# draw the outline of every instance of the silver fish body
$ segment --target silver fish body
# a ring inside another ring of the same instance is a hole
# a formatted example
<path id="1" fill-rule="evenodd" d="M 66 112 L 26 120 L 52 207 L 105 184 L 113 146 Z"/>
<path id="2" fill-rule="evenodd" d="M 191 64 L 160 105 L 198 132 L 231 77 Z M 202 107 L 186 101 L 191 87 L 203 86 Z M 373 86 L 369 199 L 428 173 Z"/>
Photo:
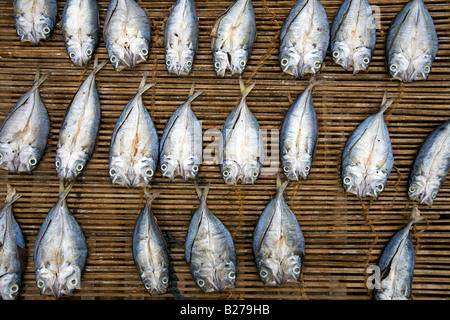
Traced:
<path id="1" fill-rule="evenodd" d="M 167 123 L 164 129 L 160 144 L 159 157 L 160 167 L 163 177 L 168 177 L 172 182 L 176 176 L 181 175 L 185 181 L 196 178 L 198 174 L 202 160 L 202 133 L 201 124 L 196 117 L 191 108 L 191 102 L 204 91 L 203 90 L 194 94 L 194 87 L 193 85 L 190 94 L 186 102 L 177 108 Z"/>
<path id="2" fill-rule="evenodd" d="M 220 220 L 210 211 L 206 203 L 206 199 L 209 188 L 209 185 L 202 191 L 195 182 L 198 195 L 200 199 L 200 206 L 192 217 L 187 234 L 185 244 L 185 256 L 192 275 L 199 288 L 204 292 L 210 292 L 221 291 L 235 287 L 237 263 L 234 244 L 230 233 Z"/>
<path id="3" fill-rule="evenodd" d="M 279 60 L 282 71 L 297 78 L 301 78 L 307 74 L 316 74 L 320 71 L 324 61 L 330 40 L 330 33 L 328 21 L 326 13 L 322 5 L 319 0 L 298 0 L 292 8 L 281 29 L 280 38 Z"/>
<path id="4" fill-rule="evenodd" d="M 17 298 L 21 287 L 22 279 L 22 274 L 26 266 L 26 252 L 24 239 L 20 227 L 14 218 L 12 210 L 12 204 L 20 198 L 20 194 L 16 194 L 16 190 L 9 185 L 7 185 L 7 195 L 5 204 L 0 210 L 0 293 L 3 300 L 13 300 Z"/>
<path id="5" fill-rule="evenodd" d="M 45 150 L 50 129 L 50 122 L 46 108 L 40 98 L 39 91 L 39 87 L 47 78 L 49 74 L 40 77 L 40 73 L 38 68 L 33 86 L 21 97 L 9 112 L 0 126 L 0 168 L 16 173 L 30 172 L 36 168 Z"/>
<path id="6" fill-rule="evenodd" d="M 145 288 L 152 295 L 157 295 L 167 293 L 169 282 L 169 257 L 163 235 L 151 210 L 151 201 L 159 195 L 157 194 L 150 194 L 145 188 L 144 190 L 146 197 L 146 204 L 140 213 L 136 222 L 133 234 L 132 247 L 133 257 L 138 271 Z"/>
<path id="7" fill-rule="evenodd" d="M 346 192 L 355 194 L 360 199 L 366 196 L 377 198 L 384 189 L 388 178 L 392 169 L 394 161 L 393 152 L 388 129 L 384 120 L 384 113 L 388 107 L 392 104 L 395 98 L 387 100 L 385 92 L 380 110 L 367 118 L 355 129 L 348 139 L 342 153 L 341 172 L 343 187 Z"/>
<path id="8" fill-rule="evenodd" d="M 228 7 L 216 21 L 211 33 L 212 39 L 213 62 L 216 74 L 223 77 L 228 68 L 232 75 L 237 74 L 242 74 L 246 66 L 251 55 L 253 45 L 255 41 L 257 32 L 254 12 L 251 0 L 236 0 L 233 4 Z"/>
<path id="9" fill-rule="evenodd" d="M 254 231 L 253 242 L 252 246 L 258 272 L 261 279 L 264 284 L 273 285 L 279 285 L 289 282 L 299 282 L 302 267 L 305 254 L 305 241 L 297 219 L 283 198 L 284 191 L 288 184 L 289 179 L 283 183 L 277 175 L 277 191 L 276 195 L 265 208 L 260 216 Z"/>
<path id="10" fill-rule="evenodd" d="M 145 62 L 148 58 L 150 50 L 151 36 L 151 27 L 150 20 L 145 11 L 133 0 L 111 0 L 107 10 L 103 28 L 103 37 L 109 58 L 115 70 L 120 71 L 126 67 L 131 69 L 140 63 Z"/>
<path id="11" fill-rule="evenodd" d="M 261 172 L 261 168 L 264 161 L 264 145 L 260 127 L 256 119 L 249 109 L 246 102 L 246 98 L 254 86 L 254 83 L 247 88 L 243 83 L 240 79 L 241 97 L 240 103 L 232 110 L 223 127 L 222 133 L 221 148 L 220 146 L 222 162 L 220 166 L 222 175 L 226 183 L 236 185 L 237 181 L 241 180 L 243 184 L 253 184 L 259 176 Z"/>
<path id="12" fill-rule="evenodd" d="M 340 65 L 348 71 L 352 66 L 354 75 L 360 71 L 367 71 L 375 49 L 376 39 L 376 25 L 371 6 L 367 0 L 345 0 L 341 5 L 332 23 L 331 30 L 331 42 L 330 46 L 332 59 L 335 63 Z"/>
<path id="13" fill-rule="evenodd" d="M 36 283 L 41 295 L 51 295 L 58 299 L 63 296 L 69 296 L 73 294 L 74 290 L 79 289 L 81 285 L 81 276 L 83 272 L 88 251 L 83 232 L 73 216 L 69 211 L 66 202 L 66 197 L 74 183 L 72 182 L 61 192 L 58 201 L 48 213 L 42 224 L 36 239 L 34 250 L 34 258 Z"/>
<path id="14" fill-rule="evenodd" d="M 450 167 L 450 120 L 448 120 L 436 128 L 427 138 L 423 143 L 420 150 L 415 159 L 409 181 L 408 194 L 409 199 L 421 203 L 425 203 L 431 207 L 434 199 L 436 198 L 442 184 L 445 180 Z"/>
<path id="15" fill-rule="evenodd" d="M 56 24 L 57 12 L 57 0 L 14 0 L 13 4 L 15 25 L 16 31 L 19 37 L 20 41 L 27 42 L 31 42 L 37 45 L 42 40 L 46 40 L 51 35 Z"/>
<path id="16" fill-rule="evenodd" d="M 87 66 L 90 62 L 98 46 L 100 29 L 99 24 L 99 12 L 97 2 L 97 0 L 67 0 L 64 7 L 61 20 L 61 28 L 68 55 L 74 66 Z"/>
<path id="17" fill-rule="evenodd" d="M 413 244 L 410 235 L 410 229 L 413 223 L 422 220 L 419 214 L 417 207 L 413 207 L 413 212 L 409 221 L 404 227 L 393 236 L 384 249 L 377 263 L 380 270 L 381 277 L 378 290 L 377 287 L 374 292 L 374 300 L 409 300 L 411 295 L 411 288 L 413 277 L 415 262 L 415 256 Z"/>
<path id="18" fill-rule="evenodd" d="M 386 39 L 386 53 L 388 69 L 390 77 L 401 81 L 408 82 L 419 80 L 426 80 L 431 70 L 432 64 L 438 52 L 438 39 L 433 20 L 431 16 L 426 8 L 423 0 L 410 0 L 401 10 L 393 20 L 388 31 Z"/>
<path id="19" fill-rule="evenodd" d="M 317 82 L 312 81 L 298 97 L 291 106 L 286 114 L 281 128 L 280 137 L 280 143 L 281 165 L 286 178 L 290 180 L 299 180 L 299 178 L 306 180 L 310 171 L 318 138 L 318 126 L 316 114 L 313 104 L 312 91 Z"/>
<path id="20" fill-rule="evenodd" d="M 81 85 L 68 107 L 60 130 L 58 142 L 56 147 L 55 164 L 57 175 L 60 180 L 69 181 L 76 179 L 88 162 L 93 153 L 99 129 L 100 117 L 100 103 L 96 86 L 95 75 L 107 62 L 103 62 L 100 66 L 94 65 L 94 69 Z"/>
<path id="21" fill-rule="evenodd" d="M 165 52 L 165 59 L 166 67 L 169 73 L 173 73 L 179 76 L 182 75 L 189 75 L 192 69 L 198 45 L 198 33 L 199 35 L 198 18 L 194 0 L 177 0 L 172 10 L 166 23 L 164 36 Z"/>
<path id="22" fill-rule="evenodd" d="M 130 187 L 144 186 L 150 182 L 154 175 L 158 163 L 159 145 L 158 134 L 150 115 L 143 103 L 142 96 L 155 83 L 145 84 L 146 78 L 145 74 L 134 98 L 128 102 L 117 122 L 113 132 L 110 145 L 109 162 L 109 172 L 112 183 Z"/>

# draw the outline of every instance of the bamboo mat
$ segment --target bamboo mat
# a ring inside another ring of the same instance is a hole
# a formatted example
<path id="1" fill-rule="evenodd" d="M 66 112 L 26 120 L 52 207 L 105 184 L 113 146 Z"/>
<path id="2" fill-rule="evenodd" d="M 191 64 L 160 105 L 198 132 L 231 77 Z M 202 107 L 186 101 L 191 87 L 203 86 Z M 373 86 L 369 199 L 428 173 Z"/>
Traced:
<path id="1" fill-rule="evenodd" d="M 319 78 L 326 82 L 314 88 L 313 94 L 319 127 L 319 138 L 313 165 L 307 181 L 293 182 L 287 188 L 286 197 L 291 208 L 296 215 L 305 237 L 306 256 L 300 283 L 273 287 L 263 285 L 257 273 L 251 247 L 253 231 L 260 214 L 275 192 L 276 171 L 267 169 L 254 185 L 225 186 L 217 164 L 202 164 L 199 176 L 200 184 L 211 182 L 208 200 L 209 208 L 229 229 L 234 239 L 238 261 L 237 288 L 220 293 L 204 294 L 194 283 L 184 257 L 184 241 L 191 215 L 199 205 L 192 180 L 184 183 L 179 177 L 174 183 L 162 178 L 159 169 L 151 185 L 152 191 L 162 193 L 153 203 L 153 211 L 168 243 L 175 280 L 169 293 L 152 298 L 143 287 L 133 261 L 131 249 L 132 233 L 136 219 L 144 204 L 142 189 L 129 189 L 111 184 L 108 173 L 109 143 L 114 126 L 123 108 L 136 92 L 143 74 L 149 72 L 148 82 L 158 82 L 143 98 L 161 137 L 165 124 L 173 112 L 187 97 L 192 83 L 205 92 L 193 102 L 193 110 L 202 122 L 204 134 L 221 128 L 240 96 L 238 76 L 216 77 L 213 69 L 209 34 L 215 19 L 233 2 L 196 0 L 200 28 L 199 46 L 191 76 L 178 78 L 165 70 L 163 38 L 164 26 L 174 1 L 137 0 L 152 20 L 151 54 L 147 62 L 132 70 L 114 71 L 109 62 L 96 76 L 102 111 L 99 138 L 92 158 L 68 196 L 68 206 L 83 230 L 89 251 L 80 289 L 70 299 L 329 299 L 371 299 L 371 291 L 366 287 L 367 267 L 374 264 L 387 242 L 408 220 L 413 205 L 407 198 L 407 182 L 414 158 L 421 143 L 431 131 L 450 117 L 450 3 L 446 0 L 425 0 L 434 21 L 439 39 L 439 51 L 428 81 L 405 84 L 389 80 L 384 59 L 384 41 L 391 21 L 407 0 L 370 0 L 380 13 L 376 49 L 368 73 L 354 75 L 331 62 L 329 51 Z M 37 65 L 43 74 L 53 72 L 39 90 L 51 120 L 51 129 L 45 154 L 36 170 L 30 175 L 16 175 L 0 171 L 0 198 L 6 196 L 6 183 L 12 184 L 23 196 L 13 205 L 13 211 L 26 239 L 28 261 L 20 297 L 27 300 L 54 299 L 40 296 L 35 281 L 32 250 L 37 233 L 46 214 L 57 201 L 59 187 L 54 166 L 55 149 L 64 112 L 81 83 L 92 69 L 92 63 L 86 70 L 72 66 L 66 52 L 60 29 L 60 19 L 64 3 L 60 0 L 58 23 L 52 37 L 38 46 L 19 42 L 15 33 L 11 1 L 0 1 L 0 120 L 4 117 L 17 100 L 32 85 Z M 246 83 L 257 82 L 246 101 L 262 128 L 270 132 L 278 130 L 291 103 L 305 87 L 308 80 L 297 80 L 280 72 L 278 60 L 279 30 L 294 1 L 253 0 L 258 32 L 254 49 L 243 78 Z M 378 110 L 385 89 L 390 97 L 399 96 L 386 118 L 393 146 L 395 162 L 385 190 L 377 201 L 361 200 L 343 193 L 339 173 L 341 152 L 352 130 L 364 119 Z M 450 182 L 446 180 L 432 207 L 420 206 L 424 219 L 411 229 L 416 258 L 412 295 L 414 299 L 447 299 L 450 295 Z M 330 24 L 341 1 L 323 0 Z M 101 27 L 109 1 L 99 0 Z M 102 39 L 97 52 L 100 62 L 108 59 Z M 204 148 L 212 144 L 212 138 L 205 134 Z M 278 150 L 268 150 L 270 156 L 277 158 Z M 269 142 L 276 136 L 269 134 Z"/>

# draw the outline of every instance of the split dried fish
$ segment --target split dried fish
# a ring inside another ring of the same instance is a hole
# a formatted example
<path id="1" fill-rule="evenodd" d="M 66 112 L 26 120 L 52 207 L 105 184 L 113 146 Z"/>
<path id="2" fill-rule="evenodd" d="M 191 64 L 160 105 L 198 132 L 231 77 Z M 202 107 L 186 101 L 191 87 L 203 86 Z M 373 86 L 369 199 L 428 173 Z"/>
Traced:
<path id="1" fill-rule="evenodd" d="M 431 16 L 426 8 L 423 0 L 411 0 L 400 11 L 392 22 L 387 34 L 386 43 L 386 54 L 389 73 L 391 78 L 406 82 L 421 80 L 426 80 L 431 70 L 432 64 L 438 52 L 438 39 L 433 20 Z"/>
<path id="2" fill-rule="evenodd" d="M 107 62 L 98 65 L 96 58 L 93 71 L 90 74 L 84 81 L 73 98 L 67 109 L 60 131 L 55 157 L 55 165 L 58 178 L 65 181 L 70 181 L 76 179 L 88 162 L 92 155 L 97 138 L 100 120 L 100 103 L 96 85 L 95 76 L 98 72 Z"/>
<path id="3" fill-rule="evenodd" d="M 341 5 L 332 23 L 331 30 L 331 48 L 332 58 L 335 63 L 341 65 L 344 69 L 349 70 L 352 66 L 354 75 L 360 71 L 367 71 L 372 58 L 373 53 L 375 49 L 376 39 L 376 25 L 371 6 L 367 0 L 345 0 Z"/>
<path id="4" fill-rule="evenodd" d="M 117 122 L 113 132 L 110 145 L 109 162 L 109 172 L 112 183 L 130 187 L 144 186 L 150 182 L 154 175 L 158 163 L 159 145 L 158 134 L 150 115 L 143 102 L 142 95 L 156 83 L 145 84 L 148 75 L 144 75 L 140 84 L 139 89 L 134 98 L 129 101 Z"/>
<path id="5" fill-rule="evenodd" d="M 151 27 L 150 20 L 145 11 L 133 0 L 111 0 L 106 13 L 103 30 L 103 37 L 109 58 L 116 71 L 120 71 L 126 67 L 133 69 L 138 64 L 147 60 L 150 52 L 151 32 Z"/>
<path id="6" fill-rule="evenodd" d="M 213 61 L 216 74 L 223 77 L 228 68 L 232 75 L 237 74 L 242 74 L 246 66 L 251 55 L 253 45 L 255 41 L 257 32 L 254 12 L 251 0 L 236 0 L 233 4 L 228 7 L 216 21 L 211 31 L 212 41 Z"/>
<path id="7" fill-rule="evenodd" d="M 299 282 L 302 267 L 305 254 L 305 241 L 300 227 L 296 217 L 285 201 L 283 195 L 288 184 L 289 180 L 282 183 L 280 177 L 277 175 L 277 191 L 276 195 L 265 208 L 260 217 L 254 231 L 253 242 L 253 250 L 259 275 L 264 284 L 275 285 L 279 285 L 289 282 Z"/>
<path id="8" fill-rule="evenodd" d="M 326 13 L 322 5 L 319 0 L 297 0 L 285 21 L 281 29 L 280 38 L 280 49 L 279 58 L 282 71 L 290 75 L 300 78 L 307 74 L 317 74 L 321 69 L 328 48 L 330 37 L 329 25 Z"/>
<path id="9" fill-rule="evenodd" d="M 168 72 L 179 75 L 189 75 L 192 69 L 198 45 L 198 35 L 199 31 L 198 26 L 198 19 L 194 0 L 177 0 L 170 14 L 166 24 L 164 36 L 165 50 L 165 61 Z"/>
<path id="10" fill-rule="evenodd" d="M 90 62 L 98 46 L 99 38 L 99 12 L 97 2 L 96 0 L 67 0 L 63 10 L 61 22 L 61 28 L 68 55 L 72 62 L 76 66 L 87 66 Z"/>
<path id="11" fill-rule="evenodd" d="M 434 199 L 436 198 L 442 184 L 445 180 L 450 167 L 450 120 L 448 120 L 436 128 L 427 138 L 422 145 L 420 150 L 415 159 L 409 181 L 408 196 L 410 200 L 417 201 L 421 203 L 425 203 L 431 207 Z"/>
<path id="12" fill-rule="evenodd" d="M 56 24 L 57 12 L 57 0 L 14 0 L 13 4 L 15 25 L 16 31 L 19 37 L 20 41 L 27 42 L 31 42 L 37 45 L 41 41 L 48 39 L 52 33 Z"/>
<path id="13" fill-rule="evenodd" d="M 220 220 L 210 211 L 206 203 L 206 199 L 209 191 L 209 183 L 203 190 L 195 183 L 196 190 L 200 200 L 200 206 L 192 217 L 187 234 L 185 244 L 185 252 L 186 260 L 190 268 L 191 273 L 196 283 L 202 291 L 207 292 L 221 291 L 235 287 L 237 262 L 234 244 L 230 233 Z"/>
<path id="14" fill-rule="evenodd" d="M 264 147 L 262 135 L 258 122 L 247 106 L 246 98 L 256 83 L 252 84 L 246 88 L 241 78 L 240 80 L 241 99 L 240 102 L 232 111 L 228 117 L 223 127 L 222 133 L 220 158 L 222 159 L 221 168 L 222 175 L 226 183 L 235 185 L 239 179 L 244 184 L 253 184 L 260 175 L 262 164 L 264 161 Z"/>
<path id="15" fill-rule="evenodd" d="M 377 113 L 372 115 L 367 118 L 356 128 L 348 139 L 342 154 L 341 174 L 343 186 L 345 191 L 357 195 L 360 199 L 366 196 L 377 198 L 384 189 L 388 178 L 392 169 L 394 161 L 393 152 L 388 129 L 384 120 L 384 112 L 391 106 L 395 99 L 387 100 L 387 92 L 385 92 L 380 109 Z"/>
<path id="16" fill-rule="evenodd" d="M 66 202 L 66 198 L 74 183 L 74 181 L 61 191 L 58 201 L 52 208 L 47 215 L 41 227 L 37 236 L 34 248 L 34 256 L 36 283 L 41 295 L 51 295 L 58 299 L 63 296 L 68 296 L 73 294 L 74 290 L 80 289 L 81 283 L 81 276 L 83 272 L 88 251 L 83 233 L 78 223 L 69 211 Z"/>
<path id="17" fill-rule="evenodd" d="M 20 227 L 13 216 L 12 207 L 13 203 L 19 199 L 21 195 L 16 193 L 15 189 L 8 185 L 7 186 L 7 193 L 5 205 L 0 210 L 0 292 L 3 300 L 13 300 L 17 298 L 21 287 L 22 279 L 22 274 L 25 269 L 27 259 L 24 239 Z"/>
<path id="18" fill-rule="evenodd" d="M 314 86 L 322 82 L 317 81 L 312 78 L 309 84 L 293 103 L 286 114 L 281 128 L 280 139 L 281 164 L 284 173 L 289 180 L 299 180 L 299 177 L 306 180 L 311 168 L 313 158 L 318 138 L 318 127 L 315 109 L 313 105 L 312 92 Z"/>
<path id="19" fill-rule="evenodd" d="M 177 108 L 167 123 L 163 132 L 160 144 L 160 168 L 163 176 L 169 178 L 172 182 L 175 176 L 181 175 L 186 182 L 189 178 L 195 179 L 198 174 L 202 160 L 202 133 L 201 124 L 196 117 L 191 108 L 191 102 L 203 92 L 202 90 L 194 94 L 195 87 L 193 84 L 187 101 Z"/>
<path id="20" fill-rule="evenodd" d="M 49 74 L 40 77 L 40 72 L 38 67 L 33 85 L 17 102 L 5 118 L 0 126 L 0 168 L 16 173 L 30 172 L 36 168 L 45 150 L 50 129 L 50 122 L 46 108 L 40 98 L 39 91 L 39 86 L 48 78 Z"/>
<path id="21" fill-rule="evenodd" d="M 169 257 L 165 241 L 163 235 L 151 210 L 151 203 L 160 193 L 151 194 L 145 187 L 144 191 L 146 198 L 146 203 L 139 215 L 135 225 L 133 236 L 133 257 L 138 271 L 145 288 L 152 295 L 164 294 L 168 290 L 169 280 Z"/>

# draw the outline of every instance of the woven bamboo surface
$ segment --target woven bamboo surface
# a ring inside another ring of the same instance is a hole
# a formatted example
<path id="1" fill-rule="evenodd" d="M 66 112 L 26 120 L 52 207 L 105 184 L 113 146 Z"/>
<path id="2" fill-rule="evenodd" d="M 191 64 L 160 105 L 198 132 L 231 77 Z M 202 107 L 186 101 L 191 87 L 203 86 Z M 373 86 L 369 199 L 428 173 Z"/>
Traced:
<path id="1" fill-rule="evenodd" d="M 83 230 L 89 251 L 81 287 L 70 299 L 347 299 L 371 299 L 371 290 L 366 288 L 367 267 L 374 264 L 387 242 L 408 220 L 413 205 L 406 197 L 408 177 L 419 146 L 429 133 L 450 116 L 450 3 L 446 0 L 425 0 L 434 21 L 439 39 L 439 51 L 428 80 L 406 84 L 389 80 L 384 59 L 384 43 L 389 24 L 407 0 L 370 0 L 380 13 L 375 53 L 368 73 L 355 75 L 332 63 L 328 52 L 322 72 L 316 77 L 326 82 L 314 88 L 313 96 L 319 124 L 319 139 L 311 172 L 307 181 L 293 182 L 287 188 L 286 197 L 301 226 L 306 242 L 306 253 L 301 283 L 272 287 L 263 285 L 256 271 L 251 245 L 254 227 L 260 214 L 275 192 L 276 171 L 267 168 L 254 185 L 225 186 L 217 164 L 203 164 L 199 176 L 200 184 L 211 182 L 208 206 L 231 232 L 235 243 L 238 262 L 237 288 L 220 293 L 203 294 L 193 281 L 184 257 L 184 241 L 191 215 L 199 205 L 193 182 L 184 182 L 178 177 L 174 183 L 162 178 L 159 169 L 151 184 L 152 191 L 162 193 L 153 203 L 153 211 L 168 243 L 174 274 L 174 286 L 169 293 L 152 298 L 143 287 L 133 261 L 131 249 L 132 233 L 137 216 L 145 203 L 142 189 L 129 189 L 111 184 L 108 173 L 109 143 L 114 126 L 124 106 L 134 95 L 144 73 L 149 72 L 148 81 L 158 83 L 142 97 L 161 136 L 165 124 L 173 112 L 187 97 L 192 83 L 205 92 L 193 102 L 193 110 L 202 122 L 204 132 L 221 128 L 240 96 L 238 76 L 215 77 L 210 46 L 210 31 L 216 18 L 233 2 L 196 0 L 200 28 L 199 45 L 191 77 L 178 77 L 168 74 L 165 68 L 163 38 L 164 26 L 174 1 L 137 0 L 152 20 L 151 54 L 147 62 L 131 70 L 115 71 L 109 62 L 96 76 L 102 111 L 99 138 L 92 158 L 68 196 L 68 205 Z M 57 201 L 59 186 L 54 167 L 55 148 L 63 115 L 77 89 L 92 68 L 92 64 L 86 69 L 73 67 L 67 55 L 60 28 L 60 18 L 65 1 L 59 1 L 59 20 L 52 37 L 38 46 L 19 42 L 14 28 L 12 2 L 0 0 L 0 120 L 4 117 L 17 100 L 32 85 L 37 65 L 43 73 L 53 72 L 39 91 L 51 119 L 51 129 L 45 154 L 33 174 L 18 175 L 0 171 L 0 197 L 6 196 L 6 183 L 12 184 L 23 196 L 14 204 L 13 211 L 26 239 L 28 258 L 21 295 L 25 300 L 54 299 L 40 296 L 36 286 L 32 252 L 36 236 L 46 214 Z M 254 49 L 243 78 L 246 83 L 257 82 L 246 101 L 263 129 L 277 131 L 291 103 L 307 84 L 307 79 L 297 80 L 281 72 L 278 61 L 279 30 L 294 1 L 253 0 L 258 31 Z M 361 200 L 343 193 L 339 173 L 341 152 L 352 130 L 365 118 L 378 110 L 385 89 L 390 97 L 399 95 L 386 118 L 393 146 L 395 162 L 385 190 L 377 201 Z M 411 229 L 416 258 L 412 295 L 414 299 L 448 299 L 450 295 L 450 182 L 446 180 L 432 207 L 420 206 L 424 219 Z M 322 0 L 330 23 L 342 1 Z M 100 62 L 108 59 L 102 38 L 97 53 Z M 101 27 L 109 1 L 99 0 Z M 205 134 L 204 148 L 212 143 Z M 277 158 L 278 150 L 269 150 L 273 157 Z"/>

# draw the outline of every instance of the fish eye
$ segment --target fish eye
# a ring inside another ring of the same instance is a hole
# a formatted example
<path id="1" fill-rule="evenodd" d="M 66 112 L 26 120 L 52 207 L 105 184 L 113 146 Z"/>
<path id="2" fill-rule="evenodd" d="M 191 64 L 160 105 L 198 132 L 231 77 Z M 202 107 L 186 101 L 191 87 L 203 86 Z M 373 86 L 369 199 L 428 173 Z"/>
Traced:
<path id="1" fill-rule="evenodd" d="M 83 167 L 84 168 L 83 164 L 79 164 L 75 167 L 77 171 L 82 171 Z"/>
<path id="2" fill-rule="evenodd" d="M 110 176 L 115 176 L 117 173 L 116 169 L 112 168 L 109 170 L 109 171 Z"/>
<path id="3" fill-rule="evenodd" d="M 37 163 L 37 159 L 33 157 L 34 158 L 29 159 L 28 163 L 32 166 L 36 165 Z"/>
<path id="4" fill-rule="evenodd" d="M 47 26 L 42 29 L 44 34 L 48 35 L 51 31 L 51 29 Z"/>
<path id="5" fill-rule="evenodd" d="M 193 165 L 192 168 L 193 173 L 194 172 L 198 172 L 199 170 L 199 169 L 198 165 Z"/>
<path id="6" fill-rule="evenodd" d="M 219 69 L 220 67 L 220 62 L 216 62 L 215 65 L 214 63 L 215 69 Z"/>
<path id="7" fill-rule="evenodd" d="M 110 61 L 113 63 L 115 63 L 117 59 L 117 57 L 113 55 L 110 57 Z"/>
<path id="8" fill-rule="evenodd" d="M 162 277 L 161 281 L 163 284 L 167 284 L 169 280 L 167 276 L 163 276 L 165 277 Z"/>
<path id="9" fill-rule="evenodd" d="M 256 170 L 252 172 L 252 175 L 254 178 L 258 177 L 259 173 L 259 172 L 260 171 Z"/>
<path id="10" fill-rule="evenodd" d="M 150 290 L 151 288 L 151 284 L 147 282 L 144 284 L 145 289 Z"/>
<path id="11" fill-rule="evenodd" d="M 410 186 L 408 190 L 409 190 L 410 193 L 413 193 L 417 190 L 417 186 Z"/>
<path id="12" fill-rule="evenodd" d="M 426 65 L 423 70 L 424 72 L 428 74 L 430 71 L 430 66 L 428 65 Z"/>
<path id="13" fill-rule="evenodd" d="M 75 59 L 76 56 L 75 51 L 74 53 L 73 51 L 69 53 L 69 57 L 72 59 Z"/>
<path id="14" fill-rule="evenodd" d="M 37 285 L 39 289 L 43 288 L 45 286 L 45 282 L 41 279 L 40 278 L 37 282 Z"/>
<path id="15" fill-rule="evenodd" d="M 319 69 L 320 69 L 320 68 L 322 65 L 321 61 L 318 60 L 314 62 L 314 68 Z"/>
<path id="16" fill-rule="evenodd" d="M 93 51 L 92 49 L 88 48 L 86 51 L 86 55 L 89 57 L 92 55 Z"/>
<path id="17" fill-rule="evenodd" d="M 288 165 L 284 165 L 286 166 L 283 166 L 283 171 L 287 173 L 288 172 L 290 171 L 290 167 Z"/>
<path id="18" fill-rule="evenodd" d="M 370 63 L 370 59 L 368 57 L 364 57 L 363 59 L 363 63 L 367 65 Z"/>
<path id="19" fill-rule="evenodd" d="M 378 192 L 379 192 L 383 191 L 384 187 L 385 186 L 381 183 L 380 183 L 376 185 L 376 188 Z"/>
<path id="20" fill-rule="evenodd" d="M 260 277 L 262 278 L 266 278 L 268 276 L 268 272 L 264 269 L 262 269 L 259 273 Z"/>
<path id="21" fill-rule="evenodd" d="M 197 285 L 200 287 L 204 287 L 205 285 L 205 281 L 202 279 L 198 279 L 197 281 Z"/>
<path id="22" fill-rule="evenodd" d="M 236 275 L 234 271 L 233 270 L 229 270 L 231 271 L 228 273 L 228 278 L 233 279 L 237 278 L 236 277 Z"/>
<path id="23" fill-rule="evenodd" d="M 17 33 L 20 37 L 21 36 L 23 32 L 21 28 L 17 28 Z"/>
<path id="24" fill-rule="evenodd" d="M 188 68 L 192 67 L 192 61 L 188 60 L 186 63 L 186 65 Z"/>
<path id="25" fill-rule="evenodd" d="M 246 61 L 244 60 L 240 60 L 239 64 L 241 67 L 245 67 L 246 63 Z"/>
<path id="26" fill-rule="evenodd" d="M 231 174 L 230 173 L 228 170 L 224 170 L 226 171 L 223 171 L 222 175 L 225 177 L 227 177 Z"/>
<path id="27" fill-rule="evenodd" d="M 145 172 L 145 175 L 149 177 L 152 177 L 154 173 L 155 172 L 151 169 L 147 169 Z"/>
<path id="28" fill-rule="evenodd" d="M 390 71 L 394 72 L 397 71 L 398 67 L 396 64 L 391 64 L 389 68 L 390 70 Z"/>
<path id="29" fill-rule="evenodd" d="M 310 170 L 310 165 L 305 165 L 304 170 L 306 171 L 304 172 L 309 172 Z"/>
<path id="30" fill-rule="evenodd" d="M 351 177 L 347 176 L 345 178 L 344 176 L 343 182 L 345 185 L 349 185 L 352 181 Z"/>
<path id="31" fill-rule="evenodd" d="M 437 197 L 438 193 L 439 192 L 435 191 L 431 194 L 431 198 L 434 199 Z"/>
<path id="32" fill-rule="evenodd" d="M 3 155 L 4 154 L 0 153 L 0 162 L 3 158 Z"/>
<path id="33" fill-rule="evenodd" d="M 78 282 L 79 281 L 75 278 L 73 278 L 70 282 L 71 285 L 75 286 Z"/>
<path id="34" fill-rule="evenodd" d="M 19 286 L 17 284 L 13 284 L 10 288 L 9 291 L 13 294 L 17 293 L 19 290 Z"/>
<path id="35" fill-rule="evenodd" d="M 141 53 L 143 56 L 147 56 L 148 54 L 148 49 L 144 47 L 144 48 L 141 49 Z"/>
<path id="36" fill-rule="evenodd" d="M 298 273 L 299 275 L 301 270 L 300 266 L 296 265 L 297 266 L 294 266 L 293 270 L 294 274 L 298 275 Z"/>
<path id="37" fill-rule="evenodd" d="M 168 58 L 165 63 L 166 63 L 166 66 L 170 66 L 171 64 L 171 62 Z"/>
<path id="38" fill-rule="evenodd" d="M 57 160 L 55 162 L 55 167 L 58 168 L 60 167 L 60 162 L 61 161 Z"/>
<path id="39" fill-rule="evenodd" d="M 167 164 L 163 163 L 160 168 L 161 168 L 162 171 L 166 171 L 168 168 Z"/>
<path id="40" fill-rule="evenodd" d="M 336 51 L 333 51 L 332 55 L 334 58 L 338 58 L 340 54 L 339 51 L 335 50 Z"/>
<path id="41" fill-rule="evenodd" d="M 284 67 L 288 65 L 289 63 L 289 59 L 287 58 L 283 58 L 280 63 L 282 67 L 283 66 Z"/>

